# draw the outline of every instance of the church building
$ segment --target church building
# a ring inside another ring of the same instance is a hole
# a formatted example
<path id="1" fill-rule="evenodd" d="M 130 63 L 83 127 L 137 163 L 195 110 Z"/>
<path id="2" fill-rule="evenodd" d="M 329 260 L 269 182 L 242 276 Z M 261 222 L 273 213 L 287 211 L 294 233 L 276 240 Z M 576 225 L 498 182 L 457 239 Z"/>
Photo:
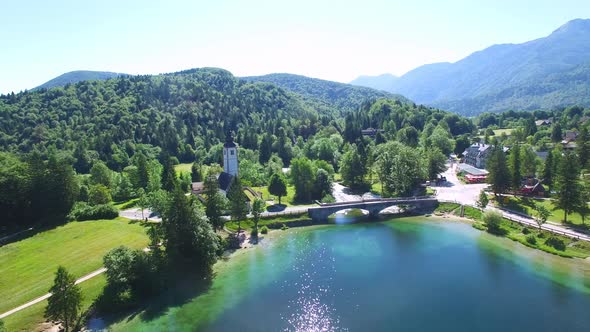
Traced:
<path id="1" fill-rule="evenodd" d="M 233 177 L 238 175 L 239 162 L 238 159 L 238 147 L 237 143 L 235 143 L 231 134 L 229 134 L 223 147 L 223 167 L 224 171 L 218 176 L 218 180 L 220 189 L 226 194 L 232 181 Z"/>
<path id="2" fill-rule="evenodd" d="M 216 176 L 218 181 L 220 192 L 221 190 L 225 196 L 229 188 L 234 177 L 238 175 L 239 166 L 238 153 L 238 144 L 234 142 L 232 135 L 229 133 L 223 147 L 223 172 Z M 204 182 L 194 182 L 192 185 L 192 194 L 201 194 L 204 189 Z"/>

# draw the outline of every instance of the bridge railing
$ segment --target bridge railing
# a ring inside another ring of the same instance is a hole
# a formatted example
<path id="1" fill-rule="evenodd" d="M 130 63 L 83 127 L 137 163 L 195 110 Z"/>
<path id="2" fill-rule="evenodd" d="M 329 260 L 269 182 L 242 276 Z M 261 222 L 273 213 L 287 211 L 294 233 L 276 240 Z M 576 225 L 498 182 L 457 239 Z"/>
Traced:
<path id="1" fill-rule="evenodd" d="M 433 199 L 437 199 L 432 196 L 412 196 L 410 197 L 386 198 L 380 198 L 362 199 L 358 201 L 339 202 L 331 203 L 323 203 L 317 202 L 322 207 L 337 206 L 352 205 L 361 203 L 382 202 L 390 202 L 411 201 L 424 200 Z"/>

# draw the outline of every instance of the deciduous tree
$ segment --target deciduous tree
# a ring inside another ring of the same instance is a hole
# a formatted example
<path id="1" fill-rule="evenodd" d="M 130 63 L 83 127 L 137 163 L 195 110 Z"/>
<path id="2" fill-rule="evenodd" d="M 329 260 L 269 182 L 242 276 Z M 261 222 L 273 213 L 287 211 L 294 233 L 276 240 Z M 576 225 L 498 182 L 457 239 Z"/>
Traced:
<path id="1" fill-rule="evenodd" d="M 279 206 L 281 203 L 281 197 L 287 195 L 287 185 L 286 180 L 282 174 L 278 174 L 276 173 L 271 176 L 269 185 L 268 186 L 268 190 L 270 194 L 278 197 L 279 201 Z"/>

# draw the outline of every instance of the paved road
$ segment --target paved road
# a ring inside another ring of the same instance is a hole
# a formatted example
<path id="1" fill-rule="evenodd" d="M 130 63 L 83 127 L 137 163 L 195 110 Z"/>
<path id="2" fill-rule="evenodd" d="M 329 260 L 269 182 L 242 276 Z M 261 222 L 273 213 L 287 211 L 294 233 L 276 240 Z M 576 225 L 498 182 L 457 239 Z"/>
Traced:
<path id="1" fill-rule="evenodd" d="M 21 310 L 22 310 L 47 299 L 53 294 L 48 293 L 44 295 L 22 305 L 18 307 L 4 313 L 0 314 L 0 319 L 2 319 Z M 90 279 L 105 272 L 107 269 L 103 267 L 103 268 L 97 270 L 80 278 L 76 280 L 75 285 L 85 281 Z"/>
<path id="2" fill-rule="evenodd" d="M 485 188 L 488 184 L 462 184 L 456 176 L 455 169 L 456 164 L 451 164 L 447 170 L 443 174 L 447 179 L 447 183 L 441 186 L 434 187 L 437 191 L 436 197 L 441 200 L 452 201 L 466 205 L 474 206 L 481 190 Z M 558 225 L 549 223 L 544 223 L 541 228 L 548 231 L 588 241 L 590 241 L 590 236 L 585 234 L 568 228 L 562 225 Z M 532 217 L 526 217 L 522 215 L 490 206 L 485 210 L 495 210 L 501 212 L 503 216 L 516 222 L 534 227 L 538 227 L 538 225 Z"/>
<path id="3" fill-rule="evenodd" d="M 436 196 L 439 199 L 449 201 L 454 201 L 461 204 L 474 205 L 480 193 L 488 184 L 462 184 L 457 177 L 455 168 L 457 164 L 453 163 L 454 164 L 447 164 L 448 168 L 442 175 L 446 177 L 447 181 L 439 186 L 432 186 L 437 191 Z"/>
<path id="4" fill-rule="evenodd" d="M 140 208 L 130 208 L 132 209 L 123 210 L 118 213 L 122 217 L 133 220 L 142 220 L 142 212 Z M 152 212 L 148 209 L 144 209 L 143 212 L 143 218 L 147 217 L 149 221 L 161 222 L 162 220 L 159 216 L 155 215 L 152 215 Z"/>
<path id="5" fill-rule="evenodd" d="M 332 194 L 336 202 L 343 202 L 360 201 L 364 199 L 370 199 L 379 198 L 379 196 L 375 195 L 370 192 L 367 192 L 362 195 L 354 194 L 351 191 L 348 187 L 346 187 L 339 183 L 334 183 L 333 190 Z"/>

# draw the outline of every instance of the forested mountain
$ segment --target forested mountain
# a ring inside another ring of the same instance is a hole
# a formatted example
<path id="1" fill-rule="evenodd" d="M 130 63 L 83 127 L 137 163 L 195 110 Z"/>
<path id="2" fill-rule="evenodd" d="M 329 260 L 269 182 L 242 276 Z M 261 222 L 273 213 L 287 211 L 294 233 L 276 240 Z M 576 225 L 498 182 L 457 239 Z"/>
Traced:
<path id="1" fill-rule="evenodd" d="M 35 88 L 36 89 L 47 89 L 55 87 L 64 86 L 68 84 L 76 83 L 81 81 L 98 80 L 104 80 L 117 77 L 125 74 L 116 73 L 112 72 L 94 71 L 81 71 L 72 71 L 61 75 Z"/>
<path id="2" fill-rule="evenodd" d="M 140 196 L 142 192 L 157 195 L 160 190 L 172 191 L 179 186 L 188 191 L 191 181 L 202 181 L 201 165 L 215 171 L 222 162 L 223 143 L 229 132 L 234 132 L 236 141 L 240 144 L 240 179 L 245 185 L 264 186 L 273 174 L 282 174 L 281 168 L 289 164 L 297 170 L 291 177 L 296 193 L 295 198 L 307 202 L 313 199 L 329 199 L 331 177 L 338 168 L 343 167 L 343 179 L 356 186 L 365 186 L 370 182 L 366 176 L 374 147 L 395 141 L 389 153 L 377 154 L 391 157 L 404 154 L 399 167 L 414 170 L 411 177 L 404 172 L 384 180 L 384 194 L 409 194 L 416 183 L 440 171 L 440 167 L 414 167 L 424 159 L 441 167 L 451 151 L 463 151 L 475 127 L 469 119 L 433 108 L 403 102 L 398 99 L 378 98 L 380 91 L 344 86 L 346 91 L 337 97 L 318 88 L 314 93 L 325 98 L 302 96 L 271 83 L 242 80 L 222 69 L 203 68 L 152 76 L 124 76 L 106 80 L 83 81 L 61 87 L 0 95 L 0 209 L 7 224 L 16 225 L 64 221 L 67 213 L 73 220 L 118 214 L 109 201 L 123 201 Z M 173 164 L 179 162 L 194 163 L 196 171 L 191 175 L 182 173 L 178 184 Z M 361 130 L 370 127 L 382 129 L 372 138 L 364 137 Z M 383 161 L 383 174 L 391 173 L 393 162 Z"/>
<path id="3" fill-rule="evenodd" d="M 113 169 L 120 169 L 137 144 L 148 144 L 159 147 L 169 154 L 185 160 L 194 160 L 196 148 L 207 149 L 224 139 L 228 131 L 257 133 L 262 132 L 274 133 L 281 126 L 289 128 L 288 135 L 294 137 L 298 135 L 306 137 L 314 133 L 319 120 L 328 121 L 333 117 L 321 119 L 317 112 L 295 96 L 271 84 L 265 83 L 251 83 L 239 80 L 226 70 L 205 68 L 164 75 L 122 77 L 101 81 L 85 81 L 67 86 L 0 96 L 0 149 L 16 152 L 29 152 L 35 149 L 44 152 L 50 145 L 75 152 L 77 158 L 89 151 L 101 159 L 106 160 Z M 91 156 L 82 156 L 85 160 Z"/>
<path id="4" fill-rule="evenodd" d="M 362 86 L 384 91 L 390 91 L 390 90 L 394 83 L 400 77 L 390 74 L 383 74 L 375 76 L 360 76 L 354 80 L 350 82 L 351 85 Z"/>
<path id="5" fill-rule="evenodd" d="M 509 44 L 495 45 L 471 55 L 455 63 L 436 63 L 419 67 L 407 73 L 391 84 L 387 91 L 400 93 L 417 102 L 427 104 L 463 114 L 471 115 L 487 111 L 503 111 L 511 109 L 548 109 L 576 104 L 590 106 L 590 20 L 577 19 L 569 22 L 546 37 L 519 44 Z"/>
<path id="6" fill-rule="evenodd" d="M 342 111 L 349 111 L 356 110 L 365 100 L 369 99 L 386 98 L 399 100 L 404 103 L 411 102 L 403 96 L 375 90 L 370 88 L 306 77 L 304 76 L 289 74 L 269 74 L 269 75 L 249 77 L 244 77 L 241 79 L 252 82 L 265 82 L 272 83 L 280 87 L 299 95 L 309 103 L 321 108 L 331 108 L 335 107 Z"/>

